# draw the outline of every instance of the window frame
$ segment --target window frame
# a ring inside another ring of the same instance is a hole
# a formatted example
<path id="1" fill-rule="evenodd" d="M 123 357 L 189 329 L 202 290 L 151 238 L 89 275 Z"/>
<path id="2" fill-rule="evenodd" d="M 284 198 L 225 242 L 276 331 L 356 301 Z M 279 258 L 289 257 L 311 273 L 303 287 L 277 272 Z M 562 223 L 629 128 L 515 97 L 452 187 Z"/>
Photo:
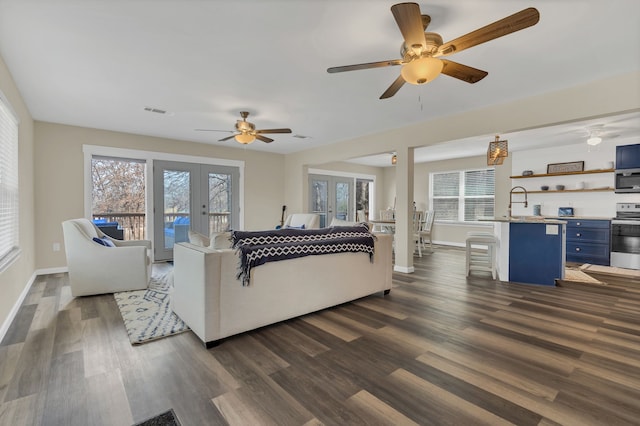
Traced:
<path id="1" fill-rule="evenodd" d="M 5 270 L 18 259 L 21 253 L 19 228 L 20 216 L 19 156 L 19 119 L 11 104 L 0 90 L 0 150 L 2 154 L 0 161 L 0 203 L 7 201 L 7 205 L 0 205 L 0 211 L 6 208 L 9 212 L 7 221 L 0 217 L 0 235 L 5 243 L 0 248 L 0 273 Z M 3 129 L 6 125 L 9 129 Z"/>
<path id="2" fill-rule="evenodd" d="M 458 216 L 456 220 L 448 220 L 438 219 L 436 214 L 435 222 L 446 224 L 455 224 L 472 225 L 479 224 L 481 221 L 476 218 L 476 220 L 465 220 L 466 199 L 491 198 L 493 201 L 493 209 L 495 215 L 495 167 L 481 167 L 456 170 L 448 170 L 433 172 L 429 172 L 429 204 L 435 211 L 434 199 L 455 199 L 458 203 Z M 464 196 L 465 186 L 465 177 L 467 173 L 478 171 L 493 171 L 494 182 L 493 195 L 482 195 Z M 434 178 L 436 175 L 449 174 L 458 173 L 458 196 L 434 196 Z"/>

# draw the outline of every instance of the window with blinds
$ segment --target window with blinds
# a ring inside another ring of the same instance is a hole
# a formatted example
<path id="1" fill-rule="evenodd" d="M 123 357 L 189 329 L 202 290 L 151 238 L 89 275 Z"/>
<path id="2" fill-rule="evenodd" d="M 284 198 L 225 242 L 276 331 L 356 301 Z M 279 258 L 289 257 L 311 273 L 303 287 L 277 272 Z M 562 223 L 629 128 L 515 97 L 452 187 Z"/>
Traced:
<path id="1" fill-rule="evenodd" d="M 5 98 L 0 93 L 0 213 L 0 271 L 6 268 L 19 254 L 18 214 L 19 203 L 18 170 L 18 122 L 11 108 Z"/>
<path id="2" fill-rule="evenodd" d="M 478 170 L 472 170 L 430 173 L 430 203 L 435 213 L 435 221 L 476 221 L 481 217 L 494 217 L 494 203 L 495 181 L 494 169 L 482 169 Z"/>

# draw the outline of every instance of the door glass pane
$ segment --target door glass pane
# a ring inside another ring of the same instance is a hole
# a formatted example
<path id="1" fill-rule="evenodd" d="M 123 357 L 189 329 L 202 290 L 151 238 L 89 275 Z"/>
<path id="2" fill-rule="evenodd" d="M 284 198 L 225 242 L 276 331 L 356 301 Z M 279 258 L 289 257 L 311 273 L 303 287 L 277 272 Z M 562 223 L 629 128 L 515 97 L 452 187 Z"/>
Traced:
<path id="1" fill-rule="evenodd" d="M 321 180 L 313 180 L 312 185 L 312 191 L 310 195 L 311 203 L 311 213 L 315 213 L 320 215 L 320 228 L 326 227 L 327 206 L 328 190 L 328 182 Z"/>
<path id="2" fill-rule="evenodd" d="M 336 201 L 335 218 L 342 220 L 349 220 L 348 213 L 349 215 L 349 187 L 350 187 L 349 183 L 338 182 L 336 185 Z"/>
<path id="3" fill-rule="evenodd" d="M 208 225 L 209 231 L 208 235 L 213 232 L 223 232 L 228 230 L 230 225 L 230 218 L 232 194 L 232 176 L 228 174 L 209 173 L 208 177 L 209 199 L 209 216 Z"/>
<path id="4" fill-rule="evenodd" d="M 188 231 L 190 227 L 190 171 L 164 170 L 163 178 L 164 184 L 164 245 L 166 249 L 171 249 L 175 243 L 188 241 Z"/>

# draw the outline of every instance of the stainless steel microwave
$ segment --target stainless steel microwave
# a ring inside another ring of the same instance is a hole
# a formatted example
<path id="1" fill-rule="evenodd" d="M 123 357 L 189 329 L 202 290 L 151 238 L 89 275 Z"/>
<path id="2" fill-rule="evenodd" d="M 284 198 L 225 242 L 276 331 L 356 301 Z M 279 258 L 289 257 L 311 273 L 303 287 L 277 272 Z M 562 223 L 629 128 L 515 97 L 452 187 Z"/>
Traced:
<path id="1" fill-rule="evenodd" d="M 624 169 L 616 170 L 615 175 L 615 193 L 623 193 L 640 192 L 640 168 L 635 169 Z"/>

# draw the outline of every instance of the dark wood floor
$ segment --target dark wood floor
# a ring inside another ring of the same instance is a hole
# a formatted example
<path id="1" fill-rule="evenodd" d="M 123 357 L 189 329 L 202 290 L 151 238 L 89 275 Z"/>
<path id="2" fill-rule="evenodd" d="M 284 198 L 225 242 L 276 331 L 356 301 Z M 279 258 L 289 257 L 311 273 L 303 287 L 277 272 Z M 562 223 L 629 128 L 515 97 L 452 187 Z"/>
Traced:
<path id="1" fill-rule="evenodd" d="M 39 276 L 0 347 L 0 425 L 130 425 L 172 408 L 183 425 L 377 425 L 426 424 L 609 425 L 640 424 L 640 281 L 597 275 L 609 285 L 564 283 L 560 288 L 502 283 L 491 279 L 488 273 L 475 273 L 467 279 L 464 273 L 464 253 L 458 249 L 438 247 L 432 254 L 416 260 L 416 274 L 394 274 L 395 287 L 389 296 L 378 295 L 231 338 L 209 351 L 189 332 L 135 347 L 131 346 L 112 295 L 71 298 L 66 274 Z"/>

